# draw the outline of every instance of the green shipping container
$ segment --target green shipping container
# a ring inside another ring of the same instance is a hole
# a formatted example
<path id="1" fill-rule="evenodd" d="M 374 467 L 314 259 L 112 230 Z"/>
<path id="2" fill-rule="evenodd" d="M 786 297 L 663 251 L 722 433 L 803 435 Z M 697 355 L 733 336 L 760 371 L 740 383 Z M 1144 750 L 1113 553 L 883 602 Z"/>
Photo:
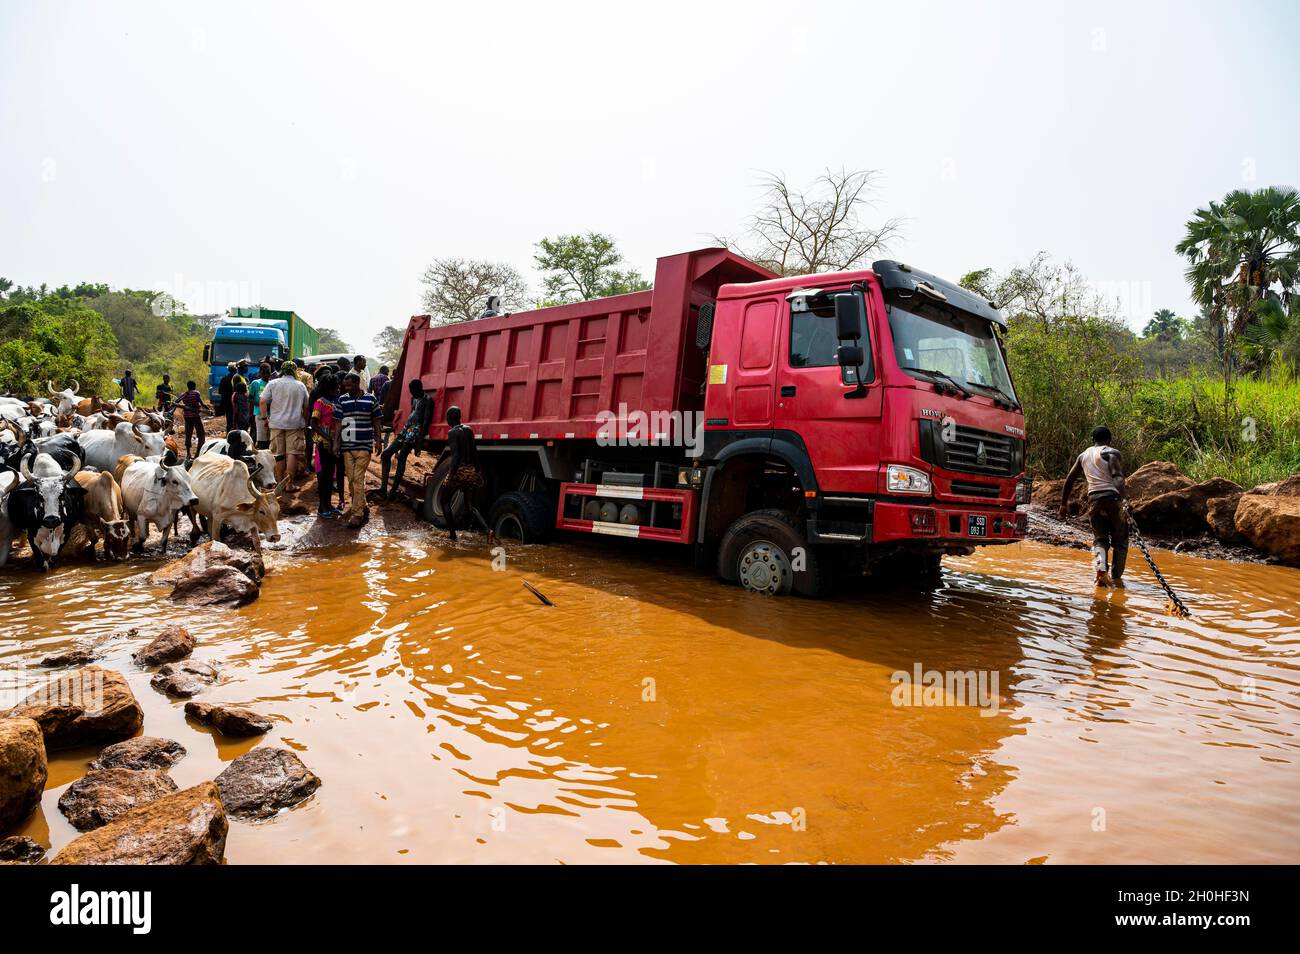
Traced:
<path id="1" fill-rule="evenodd" d="M 285 322 L 288 328 L 288 344 L 290 356 L 295 359 L 312 356 L 319 353 L 319 336 L 317 331 L 292 311 L 263 308 L 257 309 L 246 307 L 230 309 L 230 316 L 237 318 L 258 318 L 268 320 Z"/>

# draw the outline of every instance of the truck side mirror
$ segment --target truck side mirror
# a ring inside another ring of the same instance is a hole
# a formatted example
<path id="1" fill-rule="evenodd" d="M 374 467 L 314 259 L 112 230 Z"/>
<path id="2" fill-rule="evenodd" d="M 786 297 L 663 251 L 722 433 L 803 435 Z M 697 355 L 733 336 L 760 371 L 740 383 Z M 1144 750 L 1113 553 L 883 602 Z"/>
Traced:
<path id="1" fill-rule="evenodd" d="M 203 348 L 203 355 L 202 355 L 204 363 L 210 363 L 211 351 L 211 344 L 205 344 Z"/>
<path id="2" fill-rule="evenodd" d="M 861 367 L 864 363 L 865 357 L 863 348 L 854 344 L 853 346 L 840 346 L 837 348 L 836 355 L 837 364 L 842 367 Z"/>
<path id="3" fill-rule="evenodd" d="M 837 336 L 839 340 L 856 341 L 860 339 L 865 321 L 865 304 L 862 295 L 851 292 L 834 296 Z"/>

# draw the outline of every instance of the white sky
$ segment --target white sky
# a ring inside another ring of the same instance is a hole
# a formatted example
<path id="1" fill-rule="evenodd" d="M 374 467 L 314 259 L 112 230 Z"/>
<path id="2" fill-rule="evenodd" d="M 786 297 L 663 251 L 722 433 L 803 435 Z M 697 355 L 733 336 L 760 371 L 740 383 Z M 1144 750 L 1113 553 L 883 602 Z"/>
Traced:
<path id="1" fill-rule="evenodd" d="M 252 303 L 297 310 L 311 325 L 337 327 L 354 347 L 419 310 L 420 272 L 431 258 L 454 255 L 509 261 L 530 275 L 536 239 L 560 232 L 598 230 L 614 234 L 630 263 L 651 277 L 655 257 L 705 245 L 711 233 L 735 233 L 755 205 L 757 170 L 780 170 L 799 183 L 828 166 L 882 170 L 879 213 L 908 219 L 893 256 L 954 280 L 972 268 L 1023 263 L 1041 248 L 1074 261 L 1090 279 L 1124 298 L 1135 325 L 1164 305 L 1191 314 L 1175 243 L 1194 208 L 1237 187 L 1300 183 L 1300 5 L 1293 3 L 779 3 L 288 3 L 0 2 L 0 273 L 23 284 L 94 282 L 171 290 L 199 312 Z"/>

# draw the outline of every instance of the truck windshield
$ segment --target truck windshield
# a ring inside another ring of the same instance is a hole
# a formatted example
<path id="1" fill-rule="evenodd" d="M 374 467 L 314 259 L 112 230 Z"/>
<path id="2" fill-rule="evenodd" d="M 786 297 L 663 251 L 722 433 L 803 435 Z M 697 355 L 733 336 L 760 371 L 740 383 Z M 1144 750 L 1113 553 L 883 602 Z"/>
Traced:
<path id="1" fill-rule="evenodd" d="M 255 363 L 268 354 L 277 350 L 275 345 L 264 342 L 246 342 L 216 341 L 213 346 L 210 359 L 212 364 L 225 364 L 247 360 L 251 363 Z"/>
<path id="2" fill-rule="evenodd" d="M 971 386 L 989 393 L 1000 392 L 1007 400 L 1016 401 L 1011 382 L 990 322 L 929 302 L 911 300 L 906 307 L 891 303 L 887 310 L 897 361 L 907 374 L 920 380 L 926 380 L 925 370 L 948 376 L 960 384 Z"/>

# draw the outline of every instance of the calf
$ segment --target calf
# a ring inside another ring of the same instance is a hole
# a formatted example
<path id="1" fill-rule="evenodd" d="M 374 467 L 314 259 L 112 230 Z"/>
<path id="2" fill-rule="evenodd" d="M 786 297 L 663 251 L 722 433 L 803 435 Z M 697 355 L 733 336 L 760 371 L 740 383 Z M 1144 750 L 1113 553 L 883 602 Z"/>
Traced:
<path id="1" fill-rule="evenodd" d="M 145 430 L 138 425 L 126 421 L 117 424 L 112 431 L 94 430 L 83 433 L 80 438 L 85 454 L 85 464 L 100 470 L 113 471 L 122 455 L 132 455 L 143 458 L 161 456 L 166 449 L 164 435 Z"/>
<path id="2" fill-rule="evenodd" d="M 190 476 L 198 502 L 196 510 L 206 522 L 212 540 L 219 540 L 223 529 L 227 527 L 251 535 L 256 550 L 261 550 L 260 534 L 266 534 L 271 543 L 279 540 L 278 524 L 279 508 L 275 492 L 264 492 L 255 485 L 244 462 L 219 454 L 209 453 L 195 458 L 190 469 Z"/>
<path id="3" fill-rule="evenodd" d="M 176 513 L 184 506 L 194 507 L 198 502 L 185 469 L 178 465 L 169 465 L 161 460 L 144 460 L 127 454 L 117 464 L 118 481 L 127 513 L 134 523 L 136 539 L 133 547 L 137 552 L 142 551 L 151 523 L 162 532 L 162 550 L 166 549 Z"/>
<path id="4" fill-rule="evenodd" d="M 36 456 L 31 464 L 25 458 L 19 463 L 23 481 L 8 492 L 6 509 L 9 520 L 8 536 L 0 542 L 0 552 L 7 559 L 13 535 L 19 532 L 26 533 L 38 569 L 47 570 L 52 566 L 70 531 L 81 520 L 86 491 L 71 478 L 80 468 L 80 461 L 75 461 L 70 473 L 66 473 L 55 458 L 42 452 Z"/>
<path id="5" fill-rule="evenodd" d="M 99 537 L 104 537 L 104 556 L 117 561 L 127 556 L 131 541 L 130 523 L 127 518 L 121 489 L 113 475 L 105 471 L 96 473 L 82 472 L 75 474 L 76 482 L 86 490 L 82 524 L 74 533 L 75 543 L 88 542 L 90 554 L 94 556 Z"/>

